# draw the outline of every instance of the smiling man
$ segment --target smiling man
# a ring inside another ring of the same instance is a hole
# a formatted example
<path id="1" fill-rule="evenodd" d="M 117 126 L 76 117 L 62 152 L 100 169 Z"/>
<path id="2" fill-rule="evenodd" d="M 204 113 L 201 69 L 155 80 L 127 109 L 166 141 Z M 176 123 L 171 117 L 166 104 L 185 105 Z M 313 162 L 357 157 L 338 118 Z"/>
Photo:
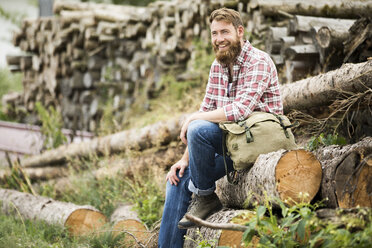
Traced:
<path id="1" fill-rule="evenodd" d="M 166 177 L 167 183 L 166 197 L 159 237 L 159 247 L 183 247 L 183 237 L 186 229 L 195 226 L 183 216 L 186 212 L 203 219 L 223 208 L 215 192 L 215 182 L 226 174 L 222 154 L 222 131 L 217 124 L 222 121 L 240 121 L 248 118 L 253 111 L 269 112 L 279 114 L 284 113 L 280 95 L 276 68 L 268 54 L 253 47 L 249 42 L 244 40 L 244 28 L 239 13 L 234 10 L 223 8 L 212 12 L 210 18 L 211 40 L 216 57 L 211 67 L 205 95 L 199 111 L 190 115 L 184 123 L 181 129 L 180 138 L 188 146 L 182 158 L 172 166 Z M 227 158 L 228 168 L 231 172 L 233 168 L 231 159 Z"/>

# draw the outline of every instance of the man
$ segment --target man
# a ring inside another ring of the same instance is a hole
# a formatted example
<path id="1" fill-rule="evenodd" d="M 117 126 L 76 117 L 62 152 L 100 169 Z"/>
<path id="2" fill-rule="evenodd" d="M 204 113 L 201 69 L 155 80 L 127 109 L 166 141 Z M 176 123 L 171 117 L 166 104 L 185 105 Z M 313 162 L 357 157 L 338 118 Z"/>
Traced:
<path id="1" fill-rule="evenodd" d="M 240 121 L 246 119 L 254 111 L 270 112 L 280 114 L 284 113 L 280 96 L 278 79 L 275 65 L 267 54 L 253 47 L 248 41 L 244 41 L 244 28 L 238 12 L 227 8 L 222 8 L 212 12 L 210 18 L 211 40 L 216 57 L 211 67 L 206 93 L 199 111 L 189 116 L 181 128 L 180 139 L 188 146 L 181 160 L 172 166 L 166 177 L 167 183 L 166 199 L 159 237 L 159 247 L 183 247 L 183 236 L 186 232 L 186 228 L 195 226 L 183 216 L 186 212 L 203 219 L 207 218 L 211 214 L 221 209 L 222 205 L 215 193 L 215 181 L 222 177 L 226 174 L 222 156 L 222 131 L 217 124 L 222 121 Z M 229 170 L 233 170 L 232 161 L 228 159 Z M 192 193 L 194 199 L 187 211 Z"/>

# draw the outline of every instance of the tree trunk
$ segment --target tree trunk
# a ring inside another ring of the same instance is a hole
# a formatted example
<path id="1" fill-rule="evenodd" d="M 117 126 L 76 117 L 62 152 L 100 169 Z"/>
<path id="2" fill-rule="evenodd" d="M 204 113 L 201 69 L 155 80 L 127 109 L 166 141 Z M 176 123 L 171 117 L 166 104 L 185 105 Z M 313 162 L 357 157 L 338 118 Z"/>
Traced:
<path id="1" fill-rule="evenodd" d="M 351 92 L 363 92 L 372 87 L 372 61 L 367 61 L 367 62 L 356 64 L 345 64 L 339 69 L 316 76 L 298 81 L 292 84 L 288 84 L 281 86 L 281 90 L 284 108 L 284 112 L 288 114 L 292 109 L 301 110 L 319 106 L 327 106 L 339 96 L 340 96 L 342 91 Z"/>
<path id="2" fill-rule="evenodd" d="M 216 240 L 215 247 L 219 246 L 230 247 L 242 247 L 241 242 L 243 235 L 243 231 L 221 230 L 204 227 L 199 228 L 194 228 L 188 229 L 186 236 L 193 240 L 186 240 L 183 247 L 186 248 L 192 248 L 197 246 L 196 242 L 200 242 L 201 238 L 209 241 Z M 251 219 L 256 217 L 256 213 L 252 211 L 246 210 L 239 210 L 225 209 L 214 214 L 207 218 L 208 222 L 223 224 L 231 223 L 236 224 L 243 224 L 247 222 Z M 259 240 L 258 237 L 254 237 L 252 242 L 254 247 L 257 245 Z"/>
<path id="3" fill-rule="evenodd" d="M 102 227 L 106 222 L 106 217 L 93 207 L 87 205 L 83 206 L 79 206 L 71 203 L 55 201 L 53 199 L 29 194 L 7 189 L 0 189 L 0 199 L 2 202 L 2 211 L 8 214 L 20 215 L 23 218 L 33 220 L 35 219 L 42 220 L 50 224 L 54 224 L 67 227 L 70 233 L 75 236 L 88 234 Z"/>
<path id="4" fill-rule="evenodd" d="M 38 167 L 51 165 L 65 162 L 67 158 L 80 157 L 85 157 L 94 154 L 109 154 L 117 152 L 124 152 L 127 150 L 134 150 L 141 151 L 155 146 L 168 144 L 177 138 L 179 133 L 180 125 L 184 117 L 179 118 L 181 119 L 159 122 L 140 129 L 132 129 L 106 136 L 93 139 L 94 140 L 78 143 L 74 143 L 67 145 L 60 146 L 59 148 L 47 151 L 41 154 L 30 157 L 22 161 L 21 163 L 23 167 Z"/>
<path id="5" fill-rule="evenodd" d="M 361 16 L 369 16 L 372 11 L 372 5 L 369 1 L 357 0 L 353 1 L 345 0 L 327 0 L 309 1 L 295 0 L 291 1 L 283 0 L 273 0 L 269 1 L 265 0 L 251 0 L 248 5 L 248 11 L 252 11 L 254 9 L 259 8 L 264 16 L 277 16 L 281 10 L 290 14 L 295 14 L 309 16 L 326 16 L 336 18 L 357 18 Z"/>
<path id="6" fill-rule="evenodd" d="M 325 202 L 327 207 L 334 208 L 341 207 L 339 208 L 366 207 L 372 208 L 372 188 L 371 184 L 372 170 L 372 137 L 368 137 L 355 144 L 341 147 L 335 146 L 330 146 L 319 149 L 316 153 L 316 155 L 321 162 L 323 171 L 323 177 L 321 187 L 321 199 L 329 199 Z"/>
<path id="7" fill-rule="evenodd" d="M 312 153 L 304 150 L 295 150 L 291 151 L 279 150 L 280 151 L 260 155 L 253 166 L 249 171 L 243 171 L 238 173 L 237 177 L 238 181 L 237 185 L 230 184 L 225 177 L 217 181 L 217 188 L 216 192 L 224 206 L 236 208 L 244 208 L 247 204 L 252 205 L 256 203 L 263 203 L 265 200 L 265 195 L 276 207 L 280 206 L 274 202 L 276 197 L 292 206 L 297 202 L 310 202 L 314 197 L 318 191 L 320 186 L 322 174 L 321 167 L 319 162 Z"/>
<path id="8" fill-rule="evenodd" d="M 115 236 L 121 233 L 121 232 L 125 232 L 125 238 L 123 241 L 123 245 L 127 247 L 135 247 L 136 243 L 146 244 L 151 235 L 146 226 L 141 221 L 138 217 L 137 213 L 131 209 L 134 207 L 130 205 L 120 205 L 113 213 L 110 218 L 110 222 L 113 223 L 113 232 Z"/>

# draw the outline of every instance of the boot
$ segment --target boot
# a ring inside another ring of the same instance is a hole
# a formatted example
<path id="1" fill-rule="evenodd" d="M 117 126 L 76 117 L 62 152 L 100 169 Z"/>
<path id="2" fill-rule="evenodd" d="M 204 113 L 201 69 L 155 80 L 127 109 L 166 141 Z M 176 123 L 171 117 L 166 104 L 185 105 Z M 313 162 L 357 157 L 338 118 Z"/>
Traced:
<path id="1" fill-rule="evenodd" d="M 222 205 L 218 197 L 214 192 L 213 194 L 205 196 L 201 196 L 194 194 L 194 196 L 187 212 L 186 213 L 202 219 L 205 219 L 210 215 L 222 209 Z M 195 227 L 194 223 L 190 221 L 184 216 L 178 223 L 178 228 L 181 229 L 186 229 L 188 228 Z"/>

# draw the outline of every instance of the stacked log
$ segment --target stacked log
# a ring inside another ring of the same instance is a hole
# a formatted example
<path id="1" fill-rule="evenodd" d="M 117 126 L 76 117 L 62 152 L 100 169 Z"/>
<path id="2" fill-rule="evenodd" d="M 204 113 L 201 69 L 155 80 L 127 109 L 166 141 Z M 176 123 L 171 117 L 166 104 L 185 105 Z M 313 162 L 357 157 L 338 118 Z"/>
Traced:
<path id="1" fill-rule="evenodd" d="M 175 68 L 185 68 L 193 48 L 192 43 L 195 36 L 208 41 L 207 19 L 213 7 L 220 6 L 219 3 L 210 4 L 206 1 L 201 3 L 197 1 L 186 2 L 180 1 L 158 1 L 146 7 L 118 6 L 114 5 L 55 1 L 54 9 L 56 16 L 39 18 L 35 20 L 24 20 L 20 32 L 14 35 L 13 43 L 24 51 L 31 54 L 26 56 L 8 56 L 8 62 L 11 67 L 12 71 L 22 71 L 24 76 L 23 82 L 24 90 L 21 99 L 25 108 L 30 112 L 34 111 L 35 102 L 39 101 L 46 106 L 52 105 L 61 112 L 65 129 L 94 131 L 98 127 L 105 103 L 113 105 L 114 116 L 120 121 L 124 118 L 125 112 L 130 106 L 143 88 L 149 96 L 156 82 L 162 73 Z M 107 99 L 114 99 L 113 103 L 109 103 Z M 9 104 L 13 99 L 8 99 Z"/>

